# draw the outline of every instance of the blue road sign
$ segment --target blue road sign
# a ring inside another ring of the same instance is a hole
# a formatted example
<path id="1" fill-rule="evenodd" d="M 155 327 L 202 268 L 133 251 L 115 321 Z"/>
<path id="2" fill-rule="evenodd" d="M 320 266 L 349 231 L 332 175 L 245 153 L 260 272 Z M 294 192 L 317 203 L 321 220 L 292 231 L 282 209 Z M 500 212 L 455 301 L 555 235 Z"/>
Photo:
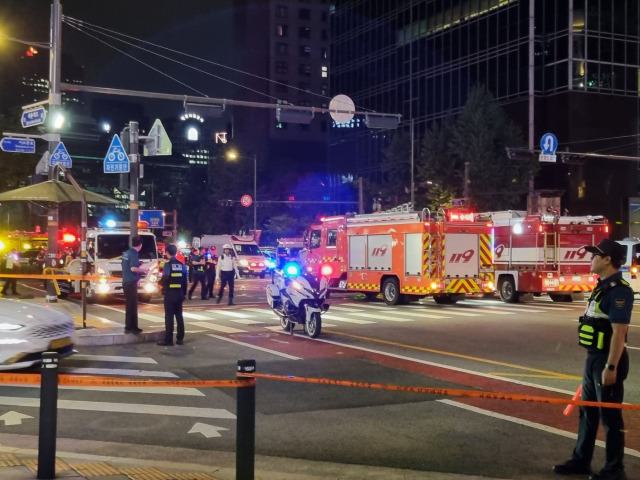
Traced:
<path id="1" fill-rule="evenodd" d="M 30 139 L 16 138 L 4 137 L 0 142 L 0 149 L 5 152 L 20 153 L 35 153 L 35 139 Z"/>
<path id="2" fill-rule="evenodd" d="M 130 171 L 130 162 L 119 136 L 116 134 L 113 138 L 104 160 L 104 173 L 126 173 Z"/>
<path id="3" fill-rule="evenodd" d="M 139 216 L 139 221 L 143 221 L 148 223 L 149 228 L 164 228 L 164 215 L 162 210 L 139 210 L 138 214 Z"/>
<path id="4" fill-rule="evenodd" d="M 24 128 L 43 124 L 45 121 L 47 112 L 44 107 L 39 107 L 39 108 L 23 111 L 21 119 L 22 127 Z"/>
<path id="5" fill-rule="evenodd" d="M 545 133 L 541 138 L 540 144 L 542 153 L 548 155 L 554 155 L 558 146 L 558 141 L 554 134 L 550 133 Z"/>
<path id="6" fill-rule="evenodd" d="M 52 154 L 49 159 L 49 166 L 55 166 L 56 164 L 60 164 L 66 168 L 72 168 L 72 160 L 66 148 L 62 142 L 60 142 Z"/>

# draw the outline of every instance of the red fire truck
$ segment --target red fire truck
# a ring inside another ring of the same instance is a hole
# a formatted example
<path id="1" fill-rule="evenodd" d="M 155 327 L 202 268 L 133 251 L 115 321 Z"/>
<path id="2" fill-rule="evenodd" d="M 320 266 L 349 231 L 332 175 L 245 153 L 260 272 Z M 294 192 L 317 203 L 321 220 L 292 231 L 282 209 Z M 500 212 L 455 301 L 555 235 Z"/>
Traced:
<path id="1" fill-rule="evenodd" d="M 609 228 L 607 220 L 601 216 L 562 216 L 552 212 L 530 216 L 521 211 L 508 211 L 478 214 L 479 218 L 489 221 L 494 225 L 493 261 L 495 268 L 495 278 L 500 296 L 504 302 L 517 303 L 523 294 L 531 293 L 535 294 L 548 293 L 553 301 L 570 301 L 575 293 L 589 292 L 594 288 L 597 278 L 590 270 L 590 256 L 583 246 L 596 244 L 609 236 Z"/>
<path id="2" fill-rule="evenodd" d="M 372 299 L 380 293 L 389 306 L 431 295 L 437 303 L 455 303 L 469 293 L 494 293 L 493 268 L 491 260 L 491 226 L 484 221 L 478 221 L 473 214 L 454 210 L 440 210 L 434 215 L 426 209 L 421 212 L 401 211 L 326 218 L 305 234 L 305 249 L 301 255 L 306 267 L 315 272 L 324 265 L 331 265 L 333 271 L 329 288 L 335 290 L 361 292 Z"/>

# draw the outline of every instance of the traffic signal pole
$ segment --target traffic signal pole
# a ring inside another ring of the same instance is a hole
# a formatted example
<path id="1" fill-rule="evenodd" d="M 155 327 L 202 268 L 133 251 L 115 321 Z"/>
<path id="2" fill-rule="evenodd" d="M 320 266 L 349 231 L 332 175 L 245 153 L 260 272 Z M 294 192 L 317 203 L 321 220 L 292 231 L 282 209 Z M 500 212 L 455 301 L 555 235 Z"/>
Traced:
<path id="1" fill-rule="evenodd" d="M 138 234 L 139 206 L 138 204 L 139 190 L 140 154 L 139 156 L 139 122 L 129 121 L 129 137 L 130 141 L 129 145 L 130 175 L 130 219 L 131 239 Z"/>

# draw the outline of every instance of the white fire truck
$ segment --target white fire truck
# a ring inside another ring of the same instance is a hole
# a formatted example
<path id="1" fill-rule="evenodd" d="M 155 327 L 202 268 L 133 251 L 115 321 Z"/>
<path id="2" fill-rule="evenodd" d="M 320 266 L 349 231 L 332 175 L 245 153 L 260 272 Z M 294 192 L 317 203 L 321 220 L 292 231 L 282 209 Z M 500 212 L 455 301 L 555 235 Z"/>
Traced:
<path id="1" fill-rule="evenodd" d="M 305 248 L 300 257 L 308 268 L 315 273 L 324 265 L 331 265 L 333 271 L 329 286 L 334 290 L 362 292 L 369 298 L 375 298 L 380 292 L 389 306 L 431 295 L 437 303 L 454 303 L 471 293 L 494 293 L 493 268 L 491 261 L 491 226 L 485 222 L 477 221 L 473 214 L 452 210 L 440 210 L 434 215 L 426 209 L 421 212 L 409 211 L 330 217 L 313 226 L 305 235 Z"/>
<path id="2" fill-rule="evenodd" d="M 582 247 L 599 243 L 603 239 L 609 237 L 609 224 L 603 216 L 562 216 L 552 212 L 535 215 L 528 215 L 522 211 L 505 211 L 478 214 L 479 218 L 492 223 L 494 227 L 493 263 L 495 268 L 495 279 L 501 299 L 508 303 L 518 302 L 524 294 L 535 294 L 548 293 L 553 301 L 571 301 L 573 294 L 592 291 L 596 283 L 597 276 L 590 272 L 591 255 Z"/>

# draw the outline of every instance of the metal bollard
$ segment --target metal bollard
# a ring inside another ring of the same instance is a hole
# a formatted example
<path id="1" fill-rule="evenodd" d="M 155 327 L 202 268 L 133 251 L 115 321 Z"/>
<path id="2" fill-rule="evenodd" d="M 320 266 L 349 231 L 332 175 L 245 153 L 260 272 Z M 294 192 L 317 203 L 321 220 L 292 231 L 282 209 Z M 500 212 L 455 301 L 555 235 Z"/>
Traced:
<path id="1" fill-rule="evenodd" d="M 57 409 L 58 387 L 58 352 L 46 352 L 42 354 L 41 377 L 40 405 L 38 458 L 37 479 L 51 479 L 55 478 L 56 436 L 57 430 Z"/>
<path id="2" fill-rule="evenodd" d="M 254 480 L 255 433 L 255 385 L 237 388 L 237 417 L 236 424 L 237 428 L 236 441 L 236 480 Z M 255 360 L 239 360 L 237 363 L 237 372 L 242 373 L 252 373 L 256 371 L 256 364 Z M 239 380 L 250 380 L 253 378 L 243 377 L 238 377 Z"/>

